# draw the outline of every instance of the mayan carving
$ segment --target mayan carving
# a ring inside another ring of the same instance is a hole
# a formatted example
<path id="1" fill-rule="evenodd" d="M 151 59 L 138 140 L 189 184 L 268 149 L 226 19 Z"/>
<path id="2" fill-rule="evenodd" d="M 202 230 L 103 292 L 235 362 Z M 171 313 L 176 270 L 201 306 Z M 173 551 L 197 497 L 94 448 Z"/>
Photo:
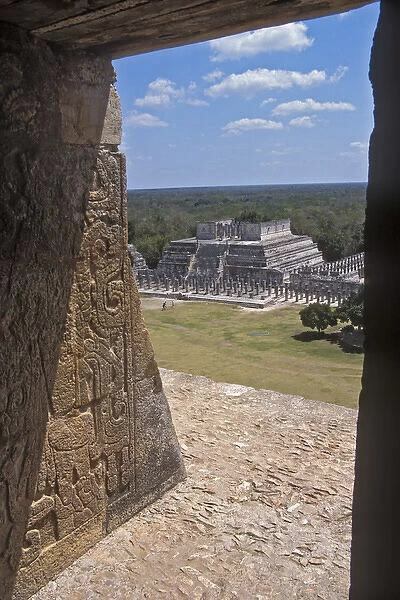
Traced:
<path id="1" fill-rule="evenodd" d="M 165 402 L 151 348 L 141 318 L 127 246 L 125 168 L 123 155 L 104 146 L 99 151 L 85 218 L 85 228 L 70 297 L 66 329 L 55 383 L 49 406 L 49 419 L 41 467 L 25 539 L 17 592 L 17 598 L 26 598 L 59 570 L 59 564 L 65 566 L 65 549 L 70 560 L 78 556 L 107 531 L 127 518 L 182 475 L 181 458 L 167 407 L 161 407 Z M 141 406 L 153 402 L 153 413 L 145 414 L 147 428 L 157 428 L 155 440 L 160 449 L 153 451 L 146 444 L 151 432 L 140 426 L 143 421 Z"/>

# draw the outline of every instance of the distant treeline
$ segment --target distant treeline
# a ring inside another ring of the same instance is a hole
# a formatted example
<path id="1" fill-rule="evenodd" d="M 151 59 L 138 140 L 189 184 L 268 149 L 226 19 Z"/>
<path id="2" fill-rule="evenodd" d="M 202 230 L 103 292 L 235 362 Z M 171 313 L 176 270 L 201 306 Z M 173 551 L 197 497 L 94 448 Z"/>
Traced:
<path id="1" fill-rule="evenodd" d="M 129 239 L 144 256 L 148 265 L 153 268 L 157 265 L 163 250 L 170 240 L 194 236 L 197 222 L 226 218 L 235 218 L 245 221 L 263 221 L 285 218 L 291 219 L 293 233 L 311 236 L 323 253 L 325 260 L 332 261 L 363 250 L 363 234 L 365 215 L 366 184 L 354 184 L 294 185 L 206 188 L 182 188 L 158 190 L 128 190 Z"/>

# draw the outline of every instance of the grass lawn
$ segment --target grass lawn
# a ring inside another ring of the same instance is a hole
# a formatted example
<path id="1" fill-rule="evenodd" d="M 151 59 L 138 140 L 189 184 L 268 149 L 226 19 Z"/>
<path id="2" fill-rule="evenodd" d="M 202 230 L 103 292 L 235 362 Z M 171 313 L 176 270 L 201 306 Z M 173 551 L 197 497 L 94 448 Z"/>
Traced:
<path id="1" fill-rule="evenodd" d="M 261 311 L 246 311 L 234 306 L 220 304 L 185 302 L 161 312 L 162 301 L 158 299 L 142 299 L 145 320 L 151 336 L 159 366 L 189 373 L 206 376 L 214 380 L 273 390 L 351 407 L 357 407 L 363 355 L 346 353 L 330 339 L 314 339 L 310 341 L 301 341 L 292 337 L 305 331 L 299 319 L 299 307 L 288 307 L 265 312 Z"/>

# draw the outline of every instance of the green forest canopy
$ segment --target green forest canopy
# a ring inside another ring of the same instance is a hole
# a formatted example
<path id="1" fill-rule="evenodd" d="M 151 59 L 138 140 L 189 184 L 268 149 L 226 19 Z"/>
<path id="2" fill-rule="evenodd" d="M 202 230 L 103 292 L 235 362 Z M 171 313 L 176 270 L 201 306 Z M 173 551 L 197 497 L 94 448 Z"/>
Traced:
<path id="1" fill-rule="evenodd" d="M 310 235 L 323 253 L 325 260 L 332 261 L 363 250 L 363 234 L 365 215 L 366 183 L 352 183 L 350 184 L 321 184 L 197 188 L 181 188 L 150 190 L 128 190 L 128 199 L 129 242 L 134 244 L 144 256 L 148 265 L 153 268 L 157 265 L 164 248 L 171 240 L 195 236 L 196 222 L 227 218 L 234 218 L 251 221 L 265 221 L 274 219 L 291 218 L 292 233 Z"/>

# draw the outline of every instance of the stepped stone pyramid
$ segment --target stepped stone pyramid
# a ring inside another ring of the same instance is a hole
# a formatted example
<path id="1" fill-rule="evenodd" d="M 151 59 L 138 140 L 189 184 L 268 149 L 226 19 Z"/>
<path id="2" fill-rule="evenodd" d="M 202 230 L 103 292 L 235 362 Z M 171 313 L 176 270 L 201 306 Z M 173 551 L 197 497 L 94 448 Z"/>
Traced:
<path id="1" fill-rule="evenodd" d="M 158 267 L 159 273 L 172 277 L 176 276 L 199 275 L 219 276 L 236 279 L 249 276 L 257 280 L 275 281 L 286 280 L 294 270 L 306 266 L 317 266 L 323 264 L 322 254 L 310 237 L 291 233 L 290 219 L 278 220 L 259 223 L 239 222 L 230 218 L 229 220 L 198 223 L 196 237 L 172 241 L 164 251 Z"/>

